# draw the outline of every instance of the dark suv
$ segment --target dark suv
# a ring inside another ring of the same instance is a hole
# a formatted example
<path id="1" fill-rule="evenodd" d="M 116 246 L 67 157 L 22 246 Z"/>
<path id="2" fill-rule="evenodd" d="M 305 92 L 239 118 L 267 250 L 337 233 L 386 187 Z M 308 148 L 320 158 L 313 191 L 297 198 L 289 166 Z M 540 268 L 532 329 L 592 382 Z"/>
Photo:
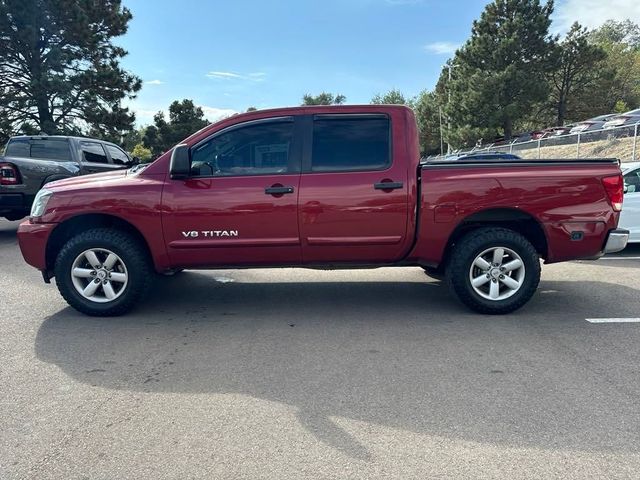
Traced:
<path id="1" fill-rule="evenodd" d="M 132 167 L 137 161 L 115 144 L 91 138 L 60 136 L 17 136 L 10 139 L 5 148 L 4 157 L 0 157 L 0 215 L 10 220 L 17 220 L 28 215 L 35 195 L 44 184 L 56 180 L 81 175 Z"/>

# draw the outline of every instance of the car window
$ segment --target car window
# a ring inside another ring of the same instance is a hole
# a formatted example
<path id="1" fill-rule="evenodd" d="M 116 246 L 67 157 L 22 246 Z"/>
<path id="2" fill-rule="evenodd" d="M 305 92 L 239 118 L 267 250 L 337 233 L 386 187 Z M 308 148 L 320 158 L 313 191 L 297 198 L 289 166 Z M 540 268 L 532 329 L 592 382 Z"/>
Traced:
<path id="1" fill-rule="evenodd" d="M 640 169 L 636 169 L 624 175 L 624 183 L 628 194 L 629 193 L 635 193 L 640 192 Z"/>
<path id="2" fill-rule="evenodd" d="M 85 162 L 100 163 L 109 163 L 105 152 L 102 144 L 95 142 L 91 142 L 82 141 L 80 144 L 83 154 Z"/>
<path id="3" fill-rule="evenodd" d="M 105 144 L 104 147 L 106 148 L 110 155 L 114 164 L 127 165 L 131 163 L 130 159 L 124 151 L 117 147 L 110 145 Z"/>
<path id="4" fill-rule="evenodd" d="M 30 155 L 32 158 L 36 158 L 56 160 L 70 161 L 71 157 L 69 143 L 68 139 L 32 139 L 30 147 Z"/>
<path id="5" fill-rule="evenodd" d="M 194 148 L 191 153 L 192 164 L 192 177 L 220 176 L 256 175 L 287 173 L 288 169 L 291 143 L 293 138 L 293 122 L 272 122 L 241 127 L 216 136 L 210 140 Z"/>
<path id="6" fill-rule="evenodd" d="M 6 147 L 4 155 L 6 156 L 23 157 L 30 157 L 30 143 L 29 139 L 10 139 Z"/>
<path id="7" fill-rule="evenodd" d="M 332 116 L 327 118 L 317 117 L 314 121 L 313 132 L 312 165 L 311 169 L 315 172 L 380 170 L 386 168 L 390 163 L 390 123 L 387 117 L 367 117 L 353 118 Z"/>

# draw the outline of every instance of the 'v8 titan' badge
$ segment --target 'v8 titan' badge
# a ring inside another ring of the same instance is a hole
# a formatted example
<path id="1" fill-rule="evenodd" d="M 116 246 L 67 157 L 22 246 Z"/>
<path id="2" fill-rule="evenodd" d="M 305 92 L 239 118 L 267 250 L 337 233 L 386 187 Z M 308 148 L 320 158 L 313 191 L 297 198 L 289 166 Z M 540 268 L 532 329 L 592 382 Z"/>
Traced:
<path id="1" fill-rule="evenodd" d="M 203 237 L 207 238 L 218 237 L 238 237 L 240 233 L 236 230 L 206 230 L 204 231 L 183 231 L 181 232 L 184 238 L 196 238 Z"/>

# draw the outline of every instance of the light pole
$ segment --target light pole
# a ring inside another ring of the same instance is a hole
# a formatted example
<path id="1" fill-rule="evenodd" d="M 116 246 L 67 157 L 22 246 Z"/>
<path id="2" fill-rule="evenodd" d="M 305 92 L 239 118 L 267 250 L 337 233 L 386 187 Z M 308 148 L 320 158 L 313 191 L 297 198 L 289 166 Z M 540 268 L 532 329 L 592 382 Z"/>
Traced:
<path id="1" fill-rule="evenodd" d="M 442 108 L 440 104 L 439 107 L 439 120 L 440 140 L 440 155 L 443 155 L 444 151 L 443 144 L 443 139 L 442 120 Z"/>
<path id="2" fill-rule="evenodd" d="M 452 79 L 452 69 L 458 67 L 458 65 L 452 64 L 446 64 L 442 67 L 448 69 L 448 78 L 447 93 L 448 91 L 447 107 L 450 107 L 451 97 L 451 92 L 450 83 Z M 451 150 L 451 146 L 449 141 L 450 137 L 451 127 L 451 122 L 450 117 L 451 116 L 447 115 L 447 131 L 448 135 L 447 144 L 447 154 L 450 154 Z"/>

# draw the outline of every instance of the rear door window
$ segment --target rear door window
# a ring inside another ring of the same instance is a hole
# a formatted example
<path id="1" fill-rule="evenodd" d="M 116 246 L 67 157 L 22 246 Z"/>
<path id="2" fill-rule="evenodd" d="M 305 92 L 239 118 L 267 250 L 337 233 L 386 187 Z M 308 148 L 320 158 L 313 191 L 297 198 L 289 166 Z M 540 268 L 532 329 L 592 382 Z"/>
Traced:
<path id="1" fill-rule="evenodd" d="M 109 163 L 107 156 L 102 144 L 95 142 L 91 142 L 81 141 L 80 144 L 83 153 L 84 161 L 92 163 L 100 163 L 105 164 Z"/>
<path id="2" fill-rule="evenodd" d="M 390 122 L 388 117 L 379 115 L 366 116 L 332 115 L 319 115 L 314 118 L 313 131 L 313 141 L 311 171 L 316 172 L 366 171 L 382 170 L 390 166 Z"/>

